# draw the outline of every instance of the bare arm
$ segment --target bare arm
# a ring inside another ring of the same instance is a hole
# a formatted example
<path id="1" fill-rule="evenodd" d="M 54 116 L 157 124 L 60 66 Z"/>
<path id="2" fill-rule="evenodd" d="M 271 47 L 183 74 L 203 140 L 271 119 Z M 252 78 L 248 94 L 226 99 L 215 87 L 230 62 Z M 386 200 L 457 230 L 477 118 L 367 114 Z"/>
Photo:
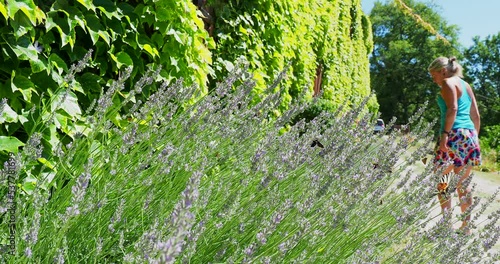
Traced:
<path id="1" fill-rule="evenodd" d="M 455 121 L 458 108 L 457 98 L 457 94 L 454 82 L 449 79 L 445 79 L 443 83 L 441 91 L 441 94 L 446 104 L 447 108 L 444 127 L 443 128 L 444 130 L 449 132 L 452 128 Z"/>
<path id="2" fill-rule="evenodd" d="M 450 79 L 445 79 L 441 87 L 441 94 L 445 102 L 447 108 L 444 126 L 443 129 L 448 132 L 451 130 L 455 121 L 458 108 L 457 98 L 457 94 L 456 89 L 453 83 Z M 444 152 L 448 152 L 448 148 L 447 144 L 449 135 L 446 133 L 442 133 L 440 140 L 439 149 Z"/>
<path id="3" fill-rule="evenodd" d="M 468 83 L 467 85 L 467 91 L 472 102 L 471 104 L 470 115 L 472 120 L 474 124 L 475 129 L 479 135 L 480 127 L 480 116 L 475 97 L 473 92 L 472 89 Z"/>

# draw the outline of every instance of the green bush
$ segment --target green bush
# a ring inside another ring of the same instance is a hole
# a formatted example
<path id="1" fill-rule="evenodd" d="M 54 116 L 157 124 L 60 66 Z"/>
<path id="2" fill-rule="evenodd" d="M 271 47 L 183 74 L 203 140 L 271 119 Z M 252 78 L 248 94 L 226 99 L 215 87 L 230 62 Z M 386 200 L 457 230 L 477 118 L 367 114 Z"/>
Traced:
<path id="1" fill-rule="evenodd" d="M 483 129 L 482 134 L 480 140 L 482 159 L 483 163 L 481 167 L 482 170 L 493 171 L 499 171 L 500 169 L 500 124 L 495 126 L 488 126 Z"/>

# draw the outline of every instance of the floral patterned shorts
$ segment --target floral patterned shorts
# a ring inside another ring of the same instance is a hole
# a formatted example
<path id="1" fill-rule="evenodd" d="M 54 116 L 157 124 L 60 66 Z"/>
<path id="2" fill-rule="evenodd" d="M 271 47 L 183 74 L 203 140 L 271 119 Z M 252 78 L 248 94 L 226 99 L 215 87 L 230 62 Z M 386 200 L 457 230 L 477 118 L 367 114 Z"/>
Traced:
<path id="1" fill-rule="evenodd" d="M 434 163 L 436 166 L 440 166 L 453 163 L 455 167 L 460 167 L 466 165 L 476 166 L 481 165 L 481 158 L 479 142 L 478 136 L 476 130 L 466 129 L 460 128 L 458 129 L 451 129 L 448 139 L 447 145 L 449 149 L 448 152 L 444 152 L 438 149 L 436 152 L 436 155 L 434 159 Z"/>

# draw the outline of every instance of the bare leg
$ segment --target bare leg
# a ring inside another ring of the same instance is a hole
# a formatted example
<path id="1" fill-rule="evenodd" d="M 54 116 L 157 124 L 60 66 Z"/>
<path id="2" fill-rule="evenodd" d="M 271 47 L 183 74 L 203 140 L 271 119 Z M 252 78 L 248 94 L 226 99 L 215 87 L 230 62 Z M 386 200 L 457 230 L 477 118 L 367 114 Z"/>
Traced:
<path id="1" fill-rule="evenodd" d="M 466 167 L 465 168 L 465 172 L 458 182 L 457 187 L 458 196 L 459 196 L 461 212 L 464 213 L 471 206 L 472 202 L 472 197 L 470 185 L 466 187 L 462 186 L 463 181 L 467 179 L 470 175 L 472 167 L 473 166 L 468 166 Z M 461 229 L 467 234 L 470 234 L 470 229 L 467 228 L 467 224 L 470 219 L 470 214 L 469 214 L 467 215 L 466 215 L 462 223 Z M 464 168 L 462 167 L 460 168 L 455 169 L 455 173 L 459 174 L 458 173 Z"/>

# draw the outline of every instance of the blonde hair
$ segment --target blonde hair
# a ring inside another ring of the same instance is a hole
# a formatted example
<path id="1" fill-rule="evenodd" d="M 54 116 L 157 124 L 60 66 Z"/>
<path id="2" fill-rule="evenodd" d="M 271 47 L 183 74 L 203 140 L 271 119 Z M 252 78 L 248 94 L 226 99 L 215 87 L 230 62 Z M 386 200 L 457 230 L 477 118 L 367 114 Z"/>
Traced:
<path id="1" fill-rule="evenodd" d="M 457 62 L 457 58 L 453 56 L 453 57 L 448 58 L 444 57 L 439 57 L 434 60 L 428 67 L 428 71 L 438 71 L 444 68 L 448 71 L 447 72 L 451 73 L 451 76 L 457 76 L 461 78 L 463 78 L 462 70 L 463 72 L 463 70 L 461 65 Z"/>

